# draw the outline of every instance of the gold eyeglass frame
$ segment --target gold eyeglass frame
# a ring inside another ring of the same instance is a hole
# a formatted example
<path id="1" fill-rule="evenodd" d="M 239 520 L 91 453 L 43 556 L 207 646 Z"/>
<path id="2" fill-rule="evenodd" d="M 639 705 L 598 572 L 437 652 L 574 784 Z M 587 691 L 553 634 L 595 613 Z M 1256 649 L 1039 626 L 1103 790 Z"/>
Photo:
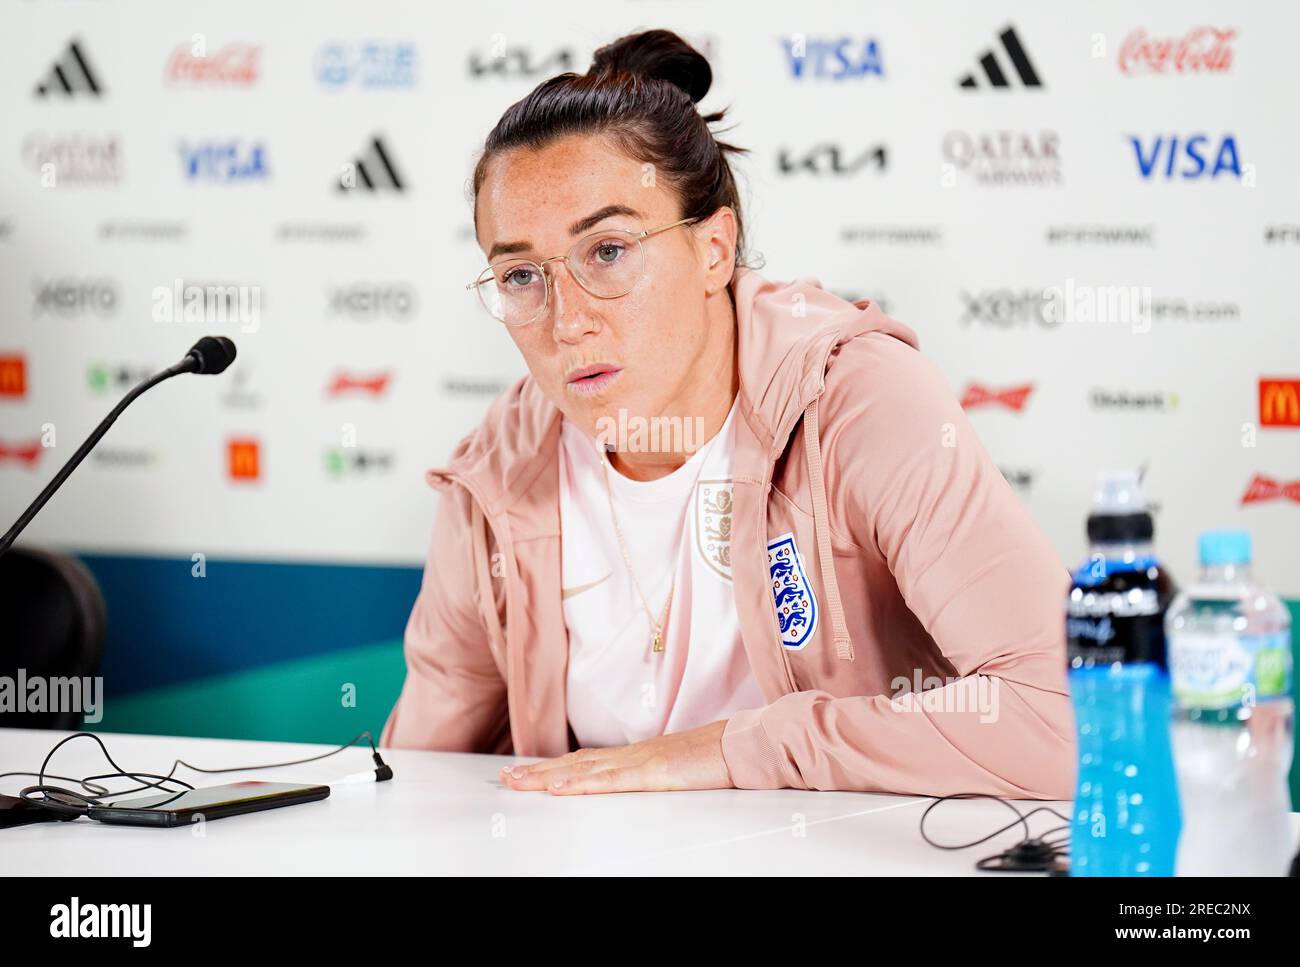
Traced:
<path id="1" fill-rule="evenodd" d="M 477 290 L 489 281 L 495 281 L 494 269 L 508 262 L 525 264 L 537 267 L 545 283 L 543 303 L 536 314 L 525 322 L 513 324 L 497 318 L 483 300 L 481 292 L 476 291 L 480 305 L 495 320 L 513 328 L 521 328 L 532 324 L 545 315 L 549 307 L 553 276 L 546 268 L 548 262 L 563 261 L 568 266 L 570 256 L 587 241 L 614 232 L 629 236 L 643 253 L 642 241 L 676 227 L 697 221 L 697 218 L 684 218 L 670 224 L 636 233 L 623 229 L 608 229 L 587 234 L 576 240 L 565 255 L 554 256 L 538 261 L 530 259 L 513 257 L 499 260 L 488 265 L 475 280 L 465 286 L 466 290 Z M 609 300 L 625 297 L 646 274 L 644 268 L 628 289 L 615 295 L 600 295 L 592 291 L 579 275 L 570 268 L 570 274 L 583 289 L 595 298 Z"/>

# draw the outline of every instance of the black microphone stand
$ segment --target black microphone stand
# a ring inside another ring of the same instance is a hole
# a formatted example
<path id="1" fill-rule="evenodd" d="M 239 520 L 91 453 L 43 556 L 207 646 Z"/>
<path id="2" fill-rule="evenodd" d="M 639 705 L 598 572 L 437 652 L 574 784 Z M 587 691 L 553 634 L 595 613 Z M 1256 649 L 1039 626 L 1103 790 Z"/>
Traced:
<path id="1" fill-rule="evenodd" d="M 183 360 L 140 383 L 128 392 L 78 449 L 0 540 L 0 557 L 6 553 L 19 535 L 105 434 L 128 405 L 152 387 L 170 378 L 183 373 L 194 371 L 202 366 L 202 359 L 189 354 Z"/>

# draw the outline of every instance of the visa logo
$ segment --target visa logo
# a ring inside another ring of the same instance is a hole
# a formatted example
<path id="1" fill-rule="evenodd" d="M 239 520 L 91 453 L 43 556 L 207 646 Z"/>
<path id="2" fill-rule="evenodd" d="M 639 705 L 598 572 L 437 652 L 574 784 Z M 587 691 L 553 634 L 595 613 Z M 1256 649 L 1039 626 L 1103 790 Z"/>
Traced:
<path id="1" fill-rule="evenodd" d="M 827 79 L 836 81 L 861 77 L 870 74 L 883 77 L 883 66 L 877 40 L 871 37 L 861 40 L 852 37 L 826 38 L 809 38 L 797 34 L 782 41 L 793 77 L 797 79 L 808 78 Z"/>
<path id="2" fill-rule="evenodd" d="M 1215 178 L 1226 172 L 1240 179 L 1242 173 L 1236 141 L 1232 135 L 1225 135 L 1220 139 L 1216 150 L 1210 137 L 1202 133 L 1181 138 L 1176 135 L 1157 135 L 1150 144 L 1145 144 L 1141 138 L 1129 135 L 1129 140 L 1133 148 L 1141 177 L 1145 179 L 1158 178 L 1172 179 L 1176 177 L 1191 179 L 1204 177 Z M 1213 158 L 1212 168 L 1209 160 L 1212 154 Z"/>
<path id="3" fill-rule="evenodd" d="M 264 146 L 259 143 L 250 143 L 235 141 L 202 143 L 192 146 L 182 143 L 178 147 L 185 176 L 189 180 L 228 182 L 268 178 L 269 173 L 266 163 Z"/>

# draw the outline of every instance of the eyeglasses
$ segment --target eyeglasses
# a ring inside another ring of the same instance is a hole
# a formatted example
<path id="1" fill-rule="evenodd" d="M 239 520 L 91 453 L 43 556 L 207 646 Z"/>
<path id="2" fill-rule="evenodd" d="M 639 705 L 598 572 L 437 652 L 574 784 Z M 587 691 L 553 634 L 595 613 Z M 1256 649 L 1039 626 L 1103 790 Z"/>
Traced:
<path id="1" fill-rule="evenodd" d="M 545 315 L 549 302 L 549 291 L 554 282 L 553 274 L 547 271 L 548 262 L 564 261 L 574 279 L 592 296 L 603 299 L 613 299 L 628 295 L 645 274 L 647 261 L 642 242 L 650 237 L 696 220 L 688 217 L 665 226 L 637 233 L 616 229 L 608 229 L 585 236 L 577 241 L 566 254 L 538 261 L 510 258 L 491 264 L 465 288 L 475 290 L 483 307 L 496 319 L 513 328 L 528 325 Z"/>

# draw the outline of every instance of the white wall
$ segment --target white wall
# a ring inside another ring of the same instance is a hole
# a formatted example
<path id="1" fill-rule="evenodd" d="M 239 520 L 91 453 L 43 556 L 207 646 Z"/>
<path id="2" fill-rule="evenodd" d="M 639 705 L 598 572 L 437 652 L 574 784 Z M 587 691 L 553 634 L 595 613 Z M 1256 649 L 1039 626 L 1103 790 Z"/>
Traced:
<path id="1" fill-rule="evenodd" d="M 1180 580 L 1192 576 L 1195 533 L 1204 526 L 1246 526 L 1254 532 L 1260 575 L 1280 592 L 1300 596 L 1300 499 L 1241 502 L 1253 476 L 1300 481 L 1300 428 L 1258 427 L 1260 377 L 1300 378 L 1296 304 L 1300 301 L 1300 130 L 1294 5 L 1197 3 L 973 4 L 697 3 L 521 4 L 4 2 L 0 87 L 0 357 L 22 357 L 27 390 L 0 396 L 0 443 L 19 448 L 53 424 L 57 446 L 33 462 L 0 457 L 0 518 L 13 519 L 121 392 L 91 387 L 91 367 L 147 371 L 177 360 L 199 334 L 222 331 L 237 340 L 240 361 L 227 377 L 177 379 L 138 401 L 30 531 L 29 537 L 85 550 L 303 560 L 419 563 L 434 510 L 421 470 L 439 464 L 500 387 L 524 372 L 511 343 L 462 288 L 481 266 L 464 191 L 474 152 L 501 111 L 543 76 L 471 76 L 470 57 L 491 66 L 494 49 L 553 66 L 563 50 L 584 71 L 595 47 L 639 26 L 670 26 L 708 50 L 717 78 L 704 107 L 732 106 L 731 140 L 753 149 L 743 168 L 751 238 L 772 277 L 815 276 L 834 291 L 875 297 L 917 331 L 960 395 L 974 382 L 997 391 L 1033 384 L 1021 411 L 990 403 L 969 412 L 1003 471 L 1028 482 L 1022 495 L 1069 564 L 1081 555 L 1089 487 L 1099 467 L 1145 463 L 1161 549 Z M 1059 164 L 1012 160 L 1060 181 L 1047 186 L 987 186 L 943 155 L 945 136 L 1007 132 L 1059 145 Z M 1041 322 L 1044 287 L 1138 286 L 1159 306 L 1210 307 L 1214 321 Z M 1153 38 L 1182 38 L 1199 25 L 1234 29 L 1226 71 L 1126 73 L 1119 67 L 1122 42 L 1140 28 Z M 245 285 L 261 299 L 257 323 L 155 322 L 155 290 L 180 280 Z M 1243 176 L 1142 178 L 1129 134 L 1149 153 L 1155 137 L 1208 135 L 1211 164 L 1224 135 L 1234 138 Z M 118 183 L 43 186 L 39 163 L 23 153 L 33 134 L 50 141 L 117 139 Z M 875 38 L 884 76 L 794 78 L 783 42 L 802 36 L 814 58 L 817 40 Z M 232 44 L 257 48 L 256 81 L 247 87 L 167 82 L 169 58 L 199 34 L 211 56 Z M 957 84 L 1010 23 L 1027 51 L 1043 85 L 962 91 Z M 259 145 L 268 177 L 227 183 L 187 179 L 181 145 L 236 142 L 242 164 Z M 329 46 L 388 45 L 391 73 L 410 86 L 324 85 Z M 848 160 L 883 144 L 887 165 L 840 176 L 777 173 L 779 151 L 803 152 L 833 142 Z M 338 192 L 340 168 L 380 135 L 406 190 Z M 414 298 L 405 317 L 339 318 L 329 307 L 333 288 L 386 286 Z M 101 94 L 35 95 L 74 37 L 93 70 Z M 112 311 L 55 312 L 37 305 L 36 288 L 61 279 L 112 295 Z M 356 427 L 356 452 L 390 458 L 388 466 L 334 480 L 323 455 L 340 444 L 345 423 Z M 227 440 L 256 437 L 262 462 L 257 483 L 229 480 Z M 1051 227 L 1137 230 L 1139 244 L 1047 243 Z M 337 373 L 390 377 L 381 396 L 326 394 Z M 1095 408 L 1094 390 L 1163 400 L 1155 412 Z M 105 237 L 125 223 L 180 227 L 180 239 Z M 357 233 L 361 240 L 284 240 L 285 225 Z M 864 240 L 862 229 L 928 230 L 931 241 Z M 1009 322 L 967 317 L 968 296 L 989 310 L 1019 306 Z"/>

